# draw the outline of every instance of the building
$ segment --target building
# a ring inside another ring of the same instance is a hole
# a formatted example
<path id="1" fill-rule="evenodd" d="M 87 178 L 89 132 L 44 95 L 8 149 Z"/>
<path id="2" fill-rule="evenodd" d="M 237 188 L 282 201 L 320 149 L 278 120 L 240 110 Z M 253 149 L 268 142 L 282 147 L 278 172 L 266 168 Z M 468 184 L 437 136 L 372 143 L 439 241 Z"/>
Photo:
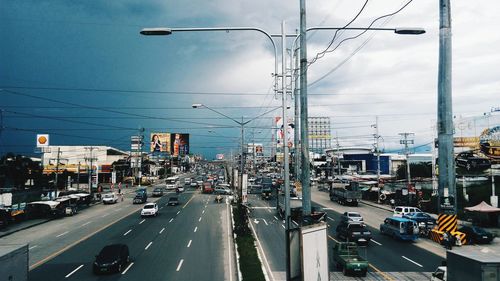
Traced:
<path id="1" fill-rule="evenodd" d="M 324 154 L 325 150 L 331 148 L 330 118 L 328 117 L 308 117 L 309 151 L 320 154 Z"/>

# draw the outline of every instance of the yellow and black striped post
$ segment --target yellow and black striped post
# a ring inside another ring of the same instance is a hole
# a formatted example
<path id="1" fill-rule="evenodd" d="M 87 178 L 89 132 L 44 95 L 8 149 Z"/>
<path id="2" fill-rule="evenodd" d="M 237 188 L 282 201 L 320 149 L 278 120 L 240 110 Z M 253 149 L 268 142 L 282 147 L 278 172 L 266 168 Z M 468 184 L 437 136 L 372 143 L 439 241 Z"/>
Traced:
<path id="1" fill-rule="evenodd" d="M 465 233 L 457 231 L 457 227 L 458 223 L 457 216 L 456 214 L 439 214 L 438 219 L 438 224 L 430 233 L 430 238 L 437 243 L 441 244 L 443 237 L 443 233 L 447 231 L 451 233 L 455 237 L 460 240 L 462 245 L 466 243 L 466 237 Z"/>

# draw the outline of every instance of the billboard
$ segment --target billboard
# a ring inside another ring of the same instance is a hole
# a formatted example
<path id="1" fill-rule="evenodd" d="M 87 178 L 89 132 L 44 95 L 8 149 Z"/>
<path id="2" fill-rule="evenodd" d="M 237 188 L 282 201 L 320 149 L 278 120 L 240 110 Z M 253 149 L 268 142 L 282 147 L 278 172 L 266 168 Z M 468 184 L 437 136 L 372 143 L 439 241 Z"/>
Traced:
<path id="1" fill-rule="evenodd" d="M 157 153 L 163 152 L 166 153 L 170 153 L 171 151 L 171 135 L 170 133 L 160 132 L 153 132 L 151 133 L 150 142 L 150 152 Z"/>
<path id="2" fill-rule="evenodd" d="M 48 147 L 49 145 L 49 135 L 47 134 L 37 134 L 36 143 L 37 143 L 37 147 Z"/>
<path id="3" fill-rule="evenodd" d="M 329 268 L 328 252 L 327 231 L 327 227 L 325 223 L 310 225 L 301 227 L 300 232 L 300 238 L 302 253 L 301 257 L 302 259 L 302 280 L 329 280 Z"/>
<path id="4" fill-rule="evenodd" d="M 283 145 L 283 138 L 284 134 L 283 127 L 284 129 L 283 121 L 282 117 L 275 117 L 275 123 L 277 130 L 276 136 L 277 138 L 277 147 L 282 147 Z M 292 118 L 289 118 L 287 124 L 287 138 L 288 148 L 292 148 L 294 144 L 294 128 L 295 126 Z"/>
<path id="5" fill-rule="evenodd" d="M 173 157 L 189 155 L 189 134 L 173 133 L 171 134 L 170 135 L 170 146 L 171 144 L 170 152 Z"/>

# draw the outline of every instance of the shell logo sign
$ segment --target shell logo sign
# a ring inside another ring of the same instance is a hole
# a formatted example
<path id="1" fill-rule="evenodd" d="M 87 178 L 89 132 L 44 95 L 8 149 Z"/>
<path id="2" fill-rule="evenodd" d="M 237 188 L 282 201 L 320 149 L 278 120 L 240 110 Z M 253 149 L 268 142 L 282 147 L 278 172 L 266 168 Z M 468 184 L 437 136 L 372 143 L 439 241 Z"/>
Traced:
<path id="1" fill-rule="evenodd" d="M 37 143 L 37 147 L 48 147 L 49 145 L 49 135 L 47 134 L 37 134 L 36 143 Z"/>

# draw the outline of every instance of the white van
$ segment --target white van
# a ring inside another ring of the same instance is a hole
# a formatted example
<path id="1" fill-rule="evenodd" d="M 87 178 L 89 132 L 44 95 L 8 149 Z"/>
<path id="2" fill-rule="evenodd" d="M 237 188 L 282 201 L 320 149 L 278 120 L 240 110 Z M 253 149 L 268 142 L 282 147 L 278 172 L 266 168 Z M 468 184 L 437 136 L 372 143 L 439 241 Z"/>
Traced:
<path id="1" fill-rule="evenodd" d="M 422 212 L 419 208 L 406 206 L 396 206 L 394 209 L 394 211 L 393 216 L 396 217 L 404 217 L 402 216 L 409 214 L 407 213 Z"/>

